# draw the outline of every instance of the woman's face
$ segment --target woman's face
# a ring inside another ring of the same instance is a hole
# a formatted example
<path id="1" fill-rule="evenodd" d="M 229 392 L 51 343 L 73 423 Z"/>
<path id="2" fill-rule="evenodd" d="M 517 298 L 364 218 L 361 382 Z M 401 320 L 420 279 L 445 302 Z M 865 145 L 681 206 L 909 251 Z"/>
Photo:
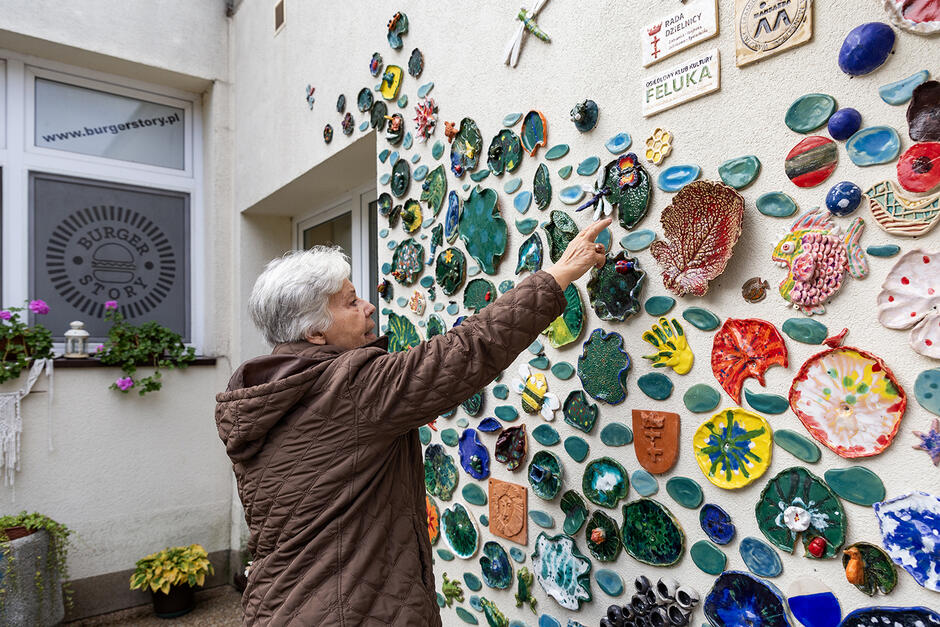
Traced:
<path id="1" fill-rule="evenodd" d="M 375 331 L 376 322 L 372 317 L 376 309 L 371 303 L 358 297 L 355 288 L 347 278 L 339 291 L 330 297 L 328 307 L 333 319 L 331 326 L 321 334 L 308 338 L 312 343 L 332 345 L 347 350 L 360 347 L 377 339 Z M 323 341 L 316 341 L 319 337 Z"/>

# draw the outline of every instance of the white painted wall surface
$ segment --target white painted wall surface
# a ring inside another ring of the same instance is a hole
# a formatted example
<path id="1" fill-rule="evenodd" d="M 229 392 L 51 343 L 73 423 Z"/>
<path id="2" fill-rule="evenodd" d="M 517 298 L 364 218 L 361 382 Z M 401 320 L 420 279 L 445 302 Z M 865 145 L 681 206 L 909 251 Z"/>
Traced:
<path id="1" fill-rule="evenodd" d="M 840 166 L 827 182 L 813 189 L 798 189 L 783 174 L 783 157 L 801 138 L 782 123 L 788 105 L 803 93 L 821 91 L 862 112 L 864 125 L 890 124 L 902 135 L 902 150 L 909 146 L 903 107 L 892 107 L 879 100 L 876 88 L 925 68 L 937 73 L 937 42 L 900 31 L 895 53 L 872 75 L 850 79 L 839 70 L 835 59 L 846 32 L 863 21 L 888 21 L 879 3 L 842 0 L 815 3 L 815 36 L 810 44 L 739 70 L 734 65 L 733 2 L 720 1 L 719 35 L 660 64 L 665 68 L 717 45 L 721 56 L 721 91 L 645 120 L 640 113 L 642 80 L 662 68 L 640 68 L 641 26 L 679 6 L 677 2 L 548 2 L 537 21 L 554 40 L 549 44 L 528 37 L 515 70 L 502 64 L 502 51 L 515 30 L 517 5 L 490 0 L 464 5 L 407 0 L 381 7 L 357 0 L 339 4 L 287 2 L 285 29 L 274 38 L 268 1 L 245 1 L 234 19 L 237 116 L 236 206 L 240 209 L 255 203 L 352 141 L 341 134 L 335 99 L 342 92 L 358 123 L 364 116 L 354 109 L 358 90 L 378 83 L 367 71 L 371 54 L 379 50 L 385 61 L 405 67 L 412 48 L 419 47 L 426 57 L 425 73 L 417 80 L 405 75 L 402 90 L 411 100 L 403 112 L 411 130 L 417 86 L 433 80 L 432 96 L 440 107 L 439 128 L 428 144 L 400 151 L 406 159 L 417 153 L 433 169 L 430 146 L 443 136 L 443 122 L 473 117 L 483 133 L 485 151 L 507 113 L 541 109 L 548 121 L 548 144 L 570 143 L 570 155 L 549 164 L 554 190 L 591 179 L 575 175 L 563 182 L 557 170 L 592 155 L 609 160 L 604 141 L 621 130 L 631 133 L 635 152 L 657 126 L 674 132 L 673 153 L 663 165 L 700 164 L 704 179 L 718 180 L 717 167 L 728 158 L 755 153 L 764 165 L 756 182 L 741 192 L 747 202 L 743 234 L 725 274 L 713 282 L 707 298 L 682 297 L 673 315 L 690 306 L 705 306 L 722 317 L 758 317 L 780 325 L 795 313 L 784 308 L 775 286 L 785 274 L 770 261 L 771 248 L 788 230 L 792 220 L 767 218 L 756 211 L 754 200 L 765 191 L 783 190 L 804 210 L 823 204 L 829 185 L 851 179 L 863 188 L 896 174 L 894 163 L 861 169 L 852 164 L 840 146 Z M 708 364 L 713 334 L 686 327 L 697 362 L 688 376 L 669 375 L 677 387 L 669 401 L 649 401 L 636 386 L 637 376 L 653 370 L 640 356 L 650 351 L 639 337 L 655 320 L 642 313 L 622 323 L 601 323 L 589 309 L 582 342 L 595 326 L 623 334 L 633 362 L 628 399 L 620 406 L 601 405 L 598 425 L 589 437 L 592 458 L 611 453 L 631 471 L 639 467 L 631 448 L 607 449 L 599 441 L 599 430 L 611 419 L 629 423 L 632 407 L 677 411 L 682 417 L 678 466 L 661 478 L 659 498 L 680 519 L 689 545 L 705 537 L 698 524 L 698 512 L 681 508 L 664 493 L 665 479 L 682 474 L 702 484 L 706 499 L 731 511 L 738 528 L 738 538 L 726 548 L 729 569 L 745 569 L 736 547 L 743 536 L 762 537 L 752 510 L 765 481 L 786 467 L 803 464 L 778 447 L 765 478 L 738 492 L 723 491 L 707 482 L 693 459 L 690 437 L 706 416 L 690 414 L 680 402 L 685 391 L 699 381 L 718 387 Z M 919 371 L 938 365 L 908 348 L 907 333 L 887 330 L 876 321 L 875 296 L 895 260 L 871 259 L 871 275 L 864 281 L 851 279 L 820 320 L 834 333 L 848 326 L 848 343 L 881 355 L 908 393 L 909 407 L 896 440 L 884 454 L 858 462 L 882 476 L 890 498 L 916 488 L 940 494 L 940 475 L 927 456 L 910 448 L 917 441 L 910 431 L 926 429 L 931 416 L 913 401 L 913 382 Z M 783 554 L 784 574 L 774 582 L 784 590 L 801 577 L 815 577 L 831 586 L 847 611 L 872 604 L 940 606 L 938 595 L 920 588 L 906 572 L 899 571 L 899 584 L 892 596 L 869 599 L 845 581 L 839 560 L 815 561 Z M 526 157 L 517 173 L 482 181 L 499 192 L 501 213 L 509 225 L 510 243 L 494 284 L 511 277 L 522 237 L 512 226 L 518 216 L 502 184 L 517 175 L 529 191 L 538 159 Z M 687 555 L 676 568 L 656 569 L 622 554 L 615 565 L 629 585 L 635 575 L 673 576 L 706 594 L 714 578 L 699 571 Z M 766 390 L 784 395 L 801 363 L 820 349 L 787 339 L 791 367 L 768 370 Z M 595 625 L 610 601 L 592 581 L 595 600 L 576 614 L 564 611 L 537 586 L 539 610 Z M 849 522 L 847 542 L 880 540 L 873 510 L 844 502 Z M 863 207 L 856 213 L 867 219 L 862 245 L 899 243 L 904 251 L 920 246 L 937 249 L 940 230 L 917 241 L 896 239 L 880 230 Z M 586 97 L 600 104 L 599 125 L 582 136 L 568 119 L 569 108 Z M 385 25 L 396 9 L 408 13 L 411 29 L 400 52 L 389 49 Z M 750 306 L 741 299 L 740 284 L 758 274 L 774 286 L 764 302 Z M 536 624 L 535 615 L 515 608 L 512 591 L 482 590 L 510 617 Z M 638 227 L 662 232 L 658 217 L 672 195 L 655 190 L 648 215 Z M 646 250 L 638 256 L 649 277 L 644 297 L 666 293 L 651 255 Z M 559 446 L 553 447 L 565 466 L 565 488 L 579 488 L 584 464 L 575 464 Z M 480 572 L 477 557 L 467 562 L 435 563 L 440 587 L 440 573 Z M 824 448 L 822 461 L 809 467 L 816 474 L 853 464 Z M 795 414 L 767 417 L 772 426 L 806 433 Z M 528 506 L 552 512 L 558 533 L 563 518 L 557 505 L 530 495 Z M 550 360 L 576 362 L 581 342 L 557 351 L 546 348 Z M 493 476 L 526 485 L 525 471 L 511 473 L 493 462 Z M 550 377 L 550 389 L 564 399 L 579 380 L 562 382 Z M 317 88 L 314 110 L 307 110 L 303 89 L 309 82 Z M 325 146 L 320 135 L 325 123 L 334 125 L 334 143 Z M 558 413 L 555 424 L 563 438 L 573 433 Z M 444 624 L 461 624 L 451 609 L 443 609 Z M 382 263 L 392 257 L 384 240 L 379 243 Z M 399 225 L 388 237 L 397 241 L 406 238 Z M 412 289 L 395 284 L 396 296 L 409 296 Z M 530 523 L 529 554 L 539 528 Z M 460 189 L 461 182 L 448 173 L 449 189 Z M 499 402 L 488 394 L 484 416 Z M 408 197 L 420 195 L 420 183 L 412 183 Z M 548 218 L 533 207 L 524 217 Z M 617 225 L 613 226 L 615 243 L 626 233 Z M 586 212 L 575 217 L 581 227 L 590 220 Z M 476 518 L 488 508 L 468 506 Z M 540 419 L 526 418 L 531 432 Z M 725 395 L 719 408 L 734 406 Z M 462 471 L 459 488 L 471 481 Z M 555 197 L 551 209 L 565 208 Z M 705 622 L 700 611 L 691 623 Z M 483 528 L 482 541 L 494 538 Z M 578 284 L 586 300 L 585 279 Z M 587 553 L 582 534 L 577 545 Z M 530 451 L 542 448 L 530 439 Z M 654 178 L 660 168 L 647 166 Z M 390 170 L 380 163 L 379 176 Z"/>

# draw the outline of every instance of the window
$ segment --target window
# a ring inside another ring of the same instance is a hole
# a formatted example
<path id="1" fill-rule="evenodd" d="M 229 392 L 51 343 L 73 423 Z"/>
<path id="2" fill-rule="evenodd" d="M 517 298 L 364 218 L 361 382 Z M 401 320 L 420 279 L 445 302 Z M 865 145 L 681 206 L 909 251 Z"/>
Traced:
<path id="1" fill-rule="evenodd" d="M 296 247 L 305 250 L 315 245 L 339 245 L 349 257 L 352 271 L 351 279 L 359 295 L 378 307 L 377 284 L 378 280 L 376 239 L 376 219 L 377 203 L 374 189 L 356 192 L 353 196 L 334 206 L 316 212 L 310 216 L 297 222 L 297 236 Z"/>
<path id="2" fill-rule="evenodd" d="M 274 15 L 274 21 L 275 35 L 279 32 L 283 26 L 285 21 L 284 10 L 284 0 L 280 0 L 275 4 Z"/>

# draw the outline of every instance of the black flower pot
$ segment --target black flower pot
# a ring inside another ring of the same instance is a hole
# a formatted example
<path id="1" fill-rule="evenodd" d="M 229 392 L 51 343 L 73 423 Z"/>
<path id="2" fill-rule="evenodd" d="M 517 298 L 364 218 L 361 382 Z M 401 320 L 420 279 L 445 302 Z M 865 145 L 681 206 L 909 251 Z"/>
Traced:
<path id="1" fill-rule="evenodd" d="M 156 591 L 152 593 L 154 610 L 157 617 L 166 619 L 178 617 L 188 613 L 195 607 L 194 588 L 188 585 L 178 585 L 171 587 L 169 592 Z"/>

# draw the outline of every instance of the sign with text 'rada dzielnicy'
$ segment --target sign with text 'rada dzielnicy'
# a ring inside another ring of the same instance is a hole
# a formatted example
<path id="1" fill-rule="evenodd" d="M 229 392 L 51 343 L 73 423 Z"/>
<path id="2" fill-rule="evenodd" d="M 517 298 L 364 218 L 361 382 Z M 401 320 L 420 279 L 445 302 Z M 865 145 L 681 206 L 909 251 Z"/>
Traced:
<path id="1" fill-rule="evenodd" d="M 678 9 L 645 26 L 641 34 L 643 67 L 647 67 L 691 46 L 716 36 L 718 32 L 717 13 L 717 0 L 691 0 Z"/>
<path id="2" fill-rule="evenodd" d="M 714 48 L 688 59 L 673 67 L 648 77 L 644 81 L 642 110 L 644 118 L 719 89 L 720 79 L 719 50 Z"/>

